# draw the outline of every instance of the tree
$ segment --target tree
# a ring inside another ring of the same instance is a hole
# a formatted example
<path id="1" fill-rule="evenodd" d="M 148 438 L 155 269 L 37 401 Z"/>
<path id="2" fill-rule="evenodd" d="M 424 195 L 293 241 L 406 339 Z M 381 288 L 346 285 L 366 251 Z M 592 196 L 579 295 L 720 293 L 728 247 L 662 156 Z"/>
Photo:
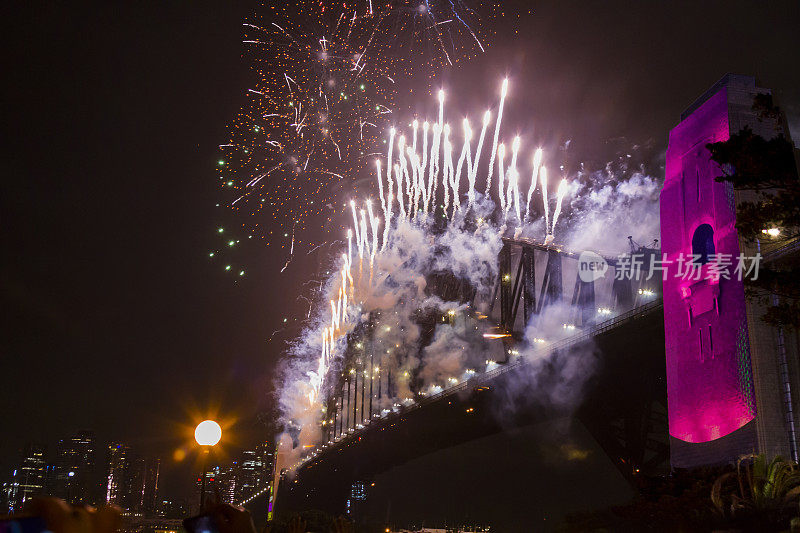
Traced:
<path id="1" fill-rule="evenodd" d="M 794 462 L 786 460 L 778 456 L 768 463 L 764 454 L 740 458 L 735 471 L 721 475 L 713 484 L 711 492 L 711 500 L 717 510 L 721 515 L 741 524 L 771 524 L 777 526 L 781 524 L 788 524 L 789 520 L 797 515 L 798 499 L 800 495 L 800 470 Z"/>
<path id="2" fill-rule="evenodd" d="M 749 191 L 748 199 L 738 203 L 736 228 L 741 236 L 749 242 L 766 239 L 778 245 L 789 244 L 800 239 L 800 184 L 796 151 L 790 139 L 786 137 L 780 108 L 774 105 L 771 95 L 760 94 L 755 97 L 753 107 L 761 121 L 770 121 L 776 125 L 777 135 L 770 139 L 765 139 L 746 127 L 725 141 L 707 144 L 712 160 L 718 164 L 721 174 L 715 180 L 730 183 L 736 191 Z M 793 259 L 762 266 L 757 280 L 747 280 L 747 295 L 757 299 L 768 307 L 763 319 L 769 323 L 790 327 L 800 327 L 800 282 L 797 255 Z"/>

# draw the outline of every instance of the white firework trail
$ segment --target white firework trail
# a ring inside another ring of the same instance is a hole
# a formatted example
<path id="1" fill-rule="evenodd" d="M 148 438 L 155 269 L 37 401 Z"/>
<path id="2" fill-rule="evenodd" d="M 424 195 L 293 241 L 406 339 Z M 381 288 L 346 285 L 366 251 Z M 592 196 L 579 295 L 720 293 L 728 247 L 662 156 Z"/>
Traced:
<path id="1" fill-rule="evenodd" d="M 491 113 L 488 109 L 483 116 L 483 124 L 476 149 L 474 162 L 470 162 L 470 154 L 468 150 L 467 155 L 468 159 L 467 159 L 469 171 L 468 176 L 469 189 L 468 190 L 468 208 L 473 207 L 475 200 L 475 186 L 480 158 L 482 152 L 483 144 L 488 124 L 491 118 Z"/>
<path id="2" fill-rule="evenodd" d="M 427 120 L 423 124 L 423 141 L 422 158 L 420 164 L 420 179 L 422 184 L 425 184 L 425 194 L 423 195 L 424 203 L 423 207 L 426 212 L 428 211 L 428 207 L 430 195 L 430 191 L 425 182 L 425 174 L 428 161 L 427 159 L 428 153 L 428 140 L 429 124 Z"/>
<path id="3" fill-rule="evenodd" d="M 553 216 L 553 226 L 551 230 L 551 234 L 554 233 L 555 227 L 557 223 L 562 207 L 562 202 L 568 188 L 568 183 L 566 178 L 563 178 L 559 184 L 557 191 L 557 201 L 555 210 Z"/>
<path id="4" fill-rule="evenodd" d="M 384 193 L 383 182 L 381 170 L 381 163 L 380 159 L 376 159 L 376 171 L 378 179 L 379 189 L 379 198 L 381 205 L 381 207 L 385 214 L 387 208 Z"/>
<path id="5" fill-rule="evenodd" d="M 351 200 L 350 203 L 353 219 L 353 225 L 352 229 L 355 236 L 356 242 L 356 247 L 359 251 L 360 255 L 361 245 L 361 238 L 359 230 L 358 216 L 356 208 L 356 204 L 354 200 Z M 352 257 L 350 250 L 347 257 Z"/>
<path id="6" fill-rule="evenodd" d="M 450 130 L 449 125 L 445 124 L 444 127 L 443 139 L 444 159 L 442 182 L 443 188 L 443 208 L 446 214 L 449 207 L 450 187 L 450 168 L 448 164 L 452 159 L 452 146 L 449 140 Z"/>
<path id="7" fill-rule="evenodd" d="M 544 166 L 540 170 L 540 179 L 542 191 L 543 203 L 543 207 L 545 223 L 545 227 L 548 237 L 550 233 L 549 218 L 549 204 L 547 192 L 547 172 Z"/>
<path id="8" fill-rule="evenodd" d="M 359 278 L 363 277 L 363 263 L 365 252 L 369 253 L 368 246 L 369 248 L 367 229 L 366 213 L 364 209 L 361 209 L 360 212 L 361 217 L 360 220 L 360 229 L 361 241 L 359 249 Z"/>
<path id="9" fill-rule="evenodd" d="M 454 197 L 454 212 L 460 208 L 460 179 L 463 166 L 465 161 L 468 161 L 468 156 L 472 134 L 468 119 L 463 119 L 463 127 L 464 143 L 451 184 L 453 189 Z"/>
<path id="10" fill-rule="evenodd" d="M 499 160 L 498 165 L 499 169 L 498 176 L 498 195 L 500 202 L 500 209 L 505 219 L 506 207 L 505 173 L 504 161 L 505 155 L 505 146 L 502 142 L 497 149 Z"/>
<path id="11" fill-rule="evenodd" d="M 401 168 L 399 162 L 394 165 L 395 176 L 397 183 L 397 200 L 401 218 L 405 219 L 406 215 L 406 211 L 402 187 L 402 173 Z"/>
<path id="12" fill-rule="evenodd" d="M 501 99 L 500 101 L 493 140 L 492 150 L 490 153 L 490 160 L 486 185 L 486 195 L 488 195 L 490 191 L 493 168 L 494 161 L 498 143 L 502 118 L 504 103 L 508 87 L 508 79 L 504 79 L 501 89 Z"/>
<path id="13" fill-rule="evenodd" d="M 517 220 L 521 222 L 520 211 L 519 185 L 518 180 L 518 173 L 516 167 L 517 158 L 521 141 L 519 136 L 516 136 L 512 144 L 512 156 L 508 172 L 509 185 L 507 191 L 506 200 L 507 204 L 506 208 L 506 212 L 509 210 L 513 200 L 517 216 Z"/>
<path id="14" fill-rule="evenodd" d="M 367 202 L 367 210 L 369 217 L 370 225 L 372 236 L 372 242 L 370 252 L 370 274 L 369 283 L 372 284 L 374 272 L 374 265 L 376 254 L 378 250 L 378 232 L 380 221 L 373 213 L 372 204 L 369 199 Z"/>
<path id="15" fill-rule="evenodd" d="M 532 196 L 535 190 L 538 179 L 538 175 L 541 164 L 542 154 L 542 149 L 538 148 L 534 154 L 532 175 L 527 197 L 526 206 L 526 220 L 530 220 L 530 208 Z"/>

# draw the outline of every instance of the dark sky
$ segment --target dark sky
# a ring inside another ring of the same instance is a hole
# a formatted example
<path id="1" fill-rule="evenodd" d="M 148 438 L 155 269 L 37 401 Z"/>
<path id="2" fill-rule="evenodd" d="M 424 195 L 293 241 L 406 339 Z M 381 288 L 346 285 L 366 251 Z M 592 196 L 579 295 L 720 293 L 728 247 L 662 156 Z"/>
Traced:
<path id="1" fill-rule="evenodd" d="M 88 5 L 56 2 L 35 9 L 25 3 L 4 5 L 4 162 L 2 204 L 2 352 L 0 356 L 0 479 L 5 480 L 24 441 L 42 442 L 53 448 L 57 439 L 78 428 L 93 428 L 101 440 L 124 440 L 164 457 L 168 472 L 184 472 L 170 458 L 187 437 L 182 432 L 195 418 L 209 413 L 238 421 L 229 429 L 228 451 L 269 437 L 254 415 L 268 408 L 273 369 L 282 349 L 282 333 L 268 342 L 285 318 L 300 315 L 302 282 L 319 264 L 299 265 L 292 274 L 277 274 L 284 258 L 253 245 L 247 252 L 248 277 L 237 285 L 206 257 L 217 218 L 217 145 L 226 140 L 225 125 L 237 111 L 249 77 L 241 58 L 241 24 L 251 8 L 250 2 L 163 2 Z M 796 1 L 623 1 L 563 1 L 505 3 L 507 15 L 521 9 L 524 18 L 499 23 L 498 39 L 481 60 L 442 77 L 457 97 L 486 107 L 504 74 L 512 78 L 509 108 L 534 126 L 536 136 L 552 140 L 577 139 L 589 154 L 602 153 L 610 138 L 625 137 L 632 143 L 653 142 L 661 151 L 682 110 L 727 71 L 755 75 L 776 93 L 796 131 L 800 114 L 800 8 Z"/>

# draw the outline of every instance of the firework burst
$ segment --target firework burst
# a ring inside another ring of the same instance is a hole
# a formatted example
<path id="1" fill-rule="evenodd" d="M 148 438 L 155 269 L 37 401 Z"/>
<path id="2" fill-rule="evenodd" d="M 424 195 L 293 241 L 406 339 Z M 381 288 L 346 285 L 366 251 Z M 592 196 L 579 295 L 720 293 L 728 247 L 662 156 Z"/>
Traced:
<path id="1" fill-rule="evenodd" d="M 267 5 L 243 26 L 245 54 L 255 76 L 242 109 L 231 124 L 229 140 L 220 146 L 219 177 L 225 200 L 219 206 L 229 208 L 246 235 L 264 238 L 267 243 L 287 248 L 309 243 L 302 233 L 311 219 L 323 225 L 332 215 L 331 206 L 342 191 L 352 192 L 368 161 L 382 144 L 380 134 L 389 123 L 396 95 L 412 79 L 426 85 L 444 67 L 484 49 L 476 28 L 477 14 L 460 1 L 320 2 L 303 0 L 294 4 Z"/>

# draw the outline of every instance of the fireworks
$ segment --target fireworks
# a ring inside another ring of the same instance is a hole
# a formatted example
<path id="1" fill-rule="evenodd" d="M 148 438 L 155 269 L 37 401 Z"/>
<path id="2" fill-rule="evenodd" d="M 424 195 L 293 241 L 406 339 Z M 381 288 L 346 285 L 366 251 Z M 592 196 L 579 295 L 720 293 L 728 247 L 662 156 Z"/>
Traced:
<path id="1" fill-rule="evenodd" d="M 446 95 L 440 91 L 438 117 L 434 123 L 413 121 L 408 132 L 390 129 L 385 160 L 378 159 L 374 165 L 383 220 L 376 217 L 370 201 L 361 208 L 351 200 L 352 229 L 347 232 L 347 250 L 339 260 L 339 269 L 326 285 L 331 296 L 326 303 L 329 312 L 320 314 L 321 327 L 310 327 L 301 349 L 318 349 L 312 366 L 286 384 L 282 402 L 286 417 L 301 428 L 301 440 L 319 441 L 318 431 L 326 403 L 326 389 L 336 388 L 337 379 L 330 370 L 340 364 L 349 337 L 368 314 L 372 317 L 374 353 L 380 353 L 379 368 L 394 368 L 396 393 L 381 409 L 393 409 L 413 396 L 410 385 L 413 358 L 401 357 L 407 343 L 417 338 L 413 316 L 431 303 L 419 290 L 420 278 L 436 263 L 458 276 L 467 277 L 478 292 L 487 292 L 497 275 L 495 263 L 502 236 L 513 226 L 517 234 L 530 220 L 533 191 L 540 176 L 544 213 L 549 213 L 546 174 L 541 148 L 532 150 L 532 158 L 520 157 L 525 151 L 521 138 L 513 138 L 508 159 L 499 128 L 500 112 L 496 120 L 492 151 L 497 157 L 482 157 L 485 134 L 491 122 L 491 113 L 485 113 L 476 143 L 468 119 L 462 122 L 460 148 L 452 127 L 444 120 Z M 459 335 L 474 335 L 482 340 L 507 338 L 510 334 L 463 327 L 460 334 L 451 323 L 462 308 L 458 302 L 439 302 L 443 310 L 442 323 L 451 327 L 436 334 L 443 337 L 422 350 L 430 357 L 418 375 L 429 378 L 427 395 L 468 377 L 464 360 L 446 371 L 433 362 L 439 349 L 448 350 L 455 346 L 465 352 L 471 344 Z M 552 226 L 547 220 L 545 240 L 552 240 L 569 185 L 563 179 L 558 186 Z M 518 161 L 532 160 L 531 183 L 522 183 Z M 484 177 L 490 194 L 478 193 L 478 176 Z M 495 191 L 491 189 L 491 169 L 496 163 L 498 180 Z M 346 374 L 357 380 L 361 372 L 352 367 Z M 502 82 L 501 105 L 505 98 L 509 82 Z M 483 169 L 478 162 L 489 160 Z M 486 316 L 478 313 L 477 321 Z"/>
<path id="2" fill-rule="evenodd" d="M 302 228 L 308 216 L 322 208 L 333 191 L 324 190 L 330 183 L 342 180 L 359 166 L 369 147 L 376 143 L 382 116 L 390 113 L 389 105 L 394 89 L 389 65 L 364 53 L 373 28 L 372 18 L 350 11 L 336 12 L 301 2 L 298 6 L 275 6 L 255 24 L 245 24 L 245 41 L 257 78 L 255 86 L 249 90 L 248 100 L 231 128 L 231 140 L 221 148 L 226 153 L 225 164 L 220 168 L 221 182 L 232 192 L 229 206 L 248 219 L 246 225 L 263 237 L 271 231 L 285 235 L 288 225 Z"/>
<path id="3" fill-rule="evenodd" d="M 398 87 L 398 80 L 413 80 L 418 89 L 425 86 L 444 67 L 483 51 L 475 11 L 460 0 L 412 2 L 402 0 L 341 2 L 300 0 L 294 3 L 270 3 L 244 25 L 245 56 L 251 63 L 255 83 L 248 88 L 244 105 L 230 127 L 230 139 L 222 146 L 218 166 L 220 184 L 225 200 L 220 206 L 230 208 L 244 232 L 285 248 L 310 243 L 302 233 L 310 220 L 329 220 L 342 192 L 356 189 L 357 181 L 380 144 L 380 135 L 388 123 L 398 90 L 409 90 L 408 86 Z"/>
<path id="4" fill-rule="evenodd" d="M 441 90 L 438 95 L 439 104 L 438 121 L 432 125 L 424 121 L 420 143 L 417 120 L 412 123 L 411 142 L 409 147 L 405 135 L 391 128 L 385 166 L 387 170 L 385 174 L 381 172 L 383 165 L 380 161 L 376 163 L 381 204 L 387 224 L 384 229 L 384 246 L 392 217 L 414 220 L 436 215 L 438 205 L 442 216 L 451 221 L 470 212 L 479 196 L 476 185 L 485 135 L 492 117 L 489 111 L 484 114 L 481 132 L 475 146 L 469 120 L 464 118 L 461 148 L 457 148 L 450 125 L 444 121 L 445 92 Z M 536 178 L 540 175 L 547 234 L 552 234 L 561 212 L 563 199 L 567 192 L 567 179 L 561 180 L 556 193 L 557 200 L 552 227 L 549 222 L 549 202 L 547 194 L 547 170 L 542 164 L 542 149 L 534 150 L 532 176 L 524 204 L 520 188 L 524 188 L 517 165 L 523 142 L 518 136 L 513 139 L 510 158 L 507 165 L 505 144 L 500 141 L 500 127 L 504 102 L 508 87 L 508 80 L 504 80 L 501 89 L 501 96 L 494 137 L 486 171 L 486 191 L 482 198 L 495 197 L 499 203 L 498 216 L 505 230 L 506 224 L 524 225 L 530 216 L 531 201 L 536 185 Z M 492 173 L 497 162 L 498 183 L 496 192 L 491 190 Z M 464 177 L 466 181 L 466 206 L 461 204 Z M 437 194 L 441 186 L 441 195 Z"/>

